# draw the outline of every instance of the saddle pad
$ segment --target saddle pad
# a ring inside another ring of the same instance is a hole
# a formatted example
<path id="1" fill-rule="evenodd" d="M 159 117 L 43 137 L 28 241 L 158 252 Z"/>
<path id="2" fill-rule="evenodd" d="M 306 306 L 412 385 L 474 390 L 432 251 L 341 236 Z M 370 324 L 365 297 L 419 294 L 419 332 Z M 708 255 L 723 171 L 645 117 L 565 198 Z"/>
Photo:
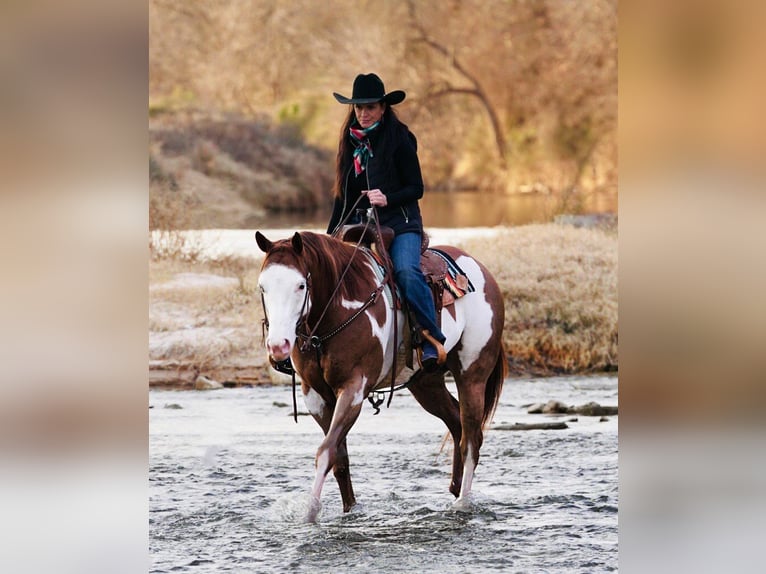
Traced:
<path id="1" fill-rule="evenodd" d="M 430 248 L 426 250 L 440 258 L 445 262 L 447 268 L 447 272 L 442 280 L 445 290 L 444 296 L 445 300 L 445 306 L 450 304 L 467 293 L 474 292 L 475 288 L 466 274 L 452 258 L 451 256 L 440 250 L 434 248 Z M 385 276 L 385 269 L 377 253 L 365 247 L 359 247 L 373 264 L 372 266 L 379 283 L 383 281 Z M 394 308 L 389 287 L 386 285 L 384 292 L 390 308 Z M 397 285 L 397 301 L 401 301 L 401 293 Z M 449 299 L 447 293 L 452 296 L 452 300 Z"/>
<path id="2" fill-rule="evenodd" d="M 474 292 L 475 289 L 467 275 L 447 253 L 435 248 L 430 248 L 426 251 L 433 253 L 443 259 L 447 266 L 447 273 L 443 280 L 445 288 L 456 299 L 461 297 L 467 293 Z"/>

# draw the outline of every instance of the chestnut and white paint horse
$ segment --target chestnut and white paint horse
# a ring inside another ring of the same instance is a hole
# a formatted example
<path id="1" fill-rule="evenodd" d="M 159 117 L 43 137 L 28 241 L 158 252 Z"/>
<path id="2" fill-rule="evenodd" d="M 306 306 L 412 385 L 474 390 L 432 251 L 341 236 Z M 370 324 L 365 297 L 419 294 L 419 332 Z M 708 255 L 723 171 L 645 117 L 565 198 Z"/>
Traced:
<path id="1" fill-rule="evenodd" d="M 300 377 L 306 407 L 326 434 L 316 454 L 316 470 L 307 520 L 314 523 L 321 507 L 320 498 L 326 476 L 332 468 L 340 489 L 344 512 L 348 512 L 356 503 L 349 470 L 346 437 L 360 413 L 364 400 L 374 389 L 386 386 L 391 369 L 397 366 L 393 329 L 395 312 L 399 313 L 396 323 L 399 331 L 396 341 L 401 343 L 404 321 L 401 312 L 392 310 L 389 298 L 381 294 L 381 278 L 374 272 L 374 264 L 366 253 L 333 237 L 309 232 L 295 233 L 292 238 L 273 242 L 257 231 L 257 244 L 266 254 L 258 280 L 268 327 L 265 343 L 271 360 L 279 362 L 289 358 Z M 457 383 L 458 400 L 445 387 L 443 370 L 432 373 L 419 372 L 409 390 L 425 410 L 443 420 L 454 440 L 452 475 L 449 491 L 463 504 L 470 491 L 483 440 L 483 430 L 498 402 L 507 368 L 501 340 L 504 321 L 503 299 L 497 283 L 482 264 L 461 250 L 448 246 L 438 248 L 449 254 L 468 276 L 475 289 L 442 310 L 441 325 L 446 338 L 447 366 Z M 301 344 L 312 330 L 318 338 L 324 338 L 320 350 Z"/>

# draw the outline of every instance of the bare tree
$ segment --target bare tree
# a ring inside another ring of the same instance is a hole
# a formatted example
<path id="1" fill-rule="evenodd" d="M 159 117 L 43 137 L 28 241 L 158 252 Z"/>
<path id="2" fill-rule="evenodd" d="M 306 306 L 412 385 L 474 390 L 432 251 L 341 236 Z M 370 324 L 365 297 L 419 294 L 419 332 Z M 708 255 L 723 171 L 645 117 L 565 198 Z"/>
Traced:
<path id="1" fill-rule="evenodd" d="M 451 68 L 468 85 L 463 87 L 455 86 L 448 81 L 428 86 L 424 98 L 433 99 L 453 95 L 467 95 L 477 98 L 489 119 L 497 150 L 499 160 L 505 165 L 507 158 L 506 148 L 507 144 L 498 115 L 481 82 L 475 75 L 471 73 L 460 59 L 455 48 L 449 48 L 444 44 L 430 36 L 418 17 L 414 0 L 408 0 L 408 7 L 413 35 L 412 42 L 424 44 L 442 56 L 447 66 Z"/>
<path id="2" fill-rule="evenodd" d="M 377 72 L 386 80 L 388 89 L 405 88 L 409 99 L 399 112 L 423 142 L 421 158 L 429 184 L 514 189 L 534 181 L 560 193 L 573 193 L 583 185 L 613 185 L 616 172 L 616 0 L 425 0 L 398 2 L 371 0 L 210 0 L 202 4 L 178 0 L 150 0 L 150 94 L 153 99 L 181 99 L 207 111 L 236 111 L 249 116 L 267 115 L 277 121 L 293 121 L 307 139 L 329 149 L 335 146 L 344 109 L 333 101 L 331 91 L 348 91 L 356 73 Z"/>

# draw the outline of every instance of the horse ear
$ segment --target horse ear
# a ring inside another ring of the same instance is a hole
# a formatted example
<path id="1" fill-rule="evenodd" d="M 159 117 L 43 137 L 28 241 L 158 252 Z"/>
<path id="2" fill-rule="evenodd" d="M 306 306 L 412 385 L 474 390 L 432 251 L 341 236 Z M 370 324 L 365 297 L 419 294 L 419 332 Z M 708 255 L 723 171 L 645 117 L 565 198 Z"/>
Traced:
<path id="1" fill-rule="evenodd" d="M 255 238 L 257 243 L 259 247 L 264 253 L 268 253 L 273 247 L 273 243 L 262 234 L 258 231 L 256 231 Z"/>
<path id="2" fill-rule="evenodd" d="M 297 254 L 301 254 L 303 246 L 302 239 L 300 233 L 296 232 L 295 233 L 292 238 L 292 245 Z"/>

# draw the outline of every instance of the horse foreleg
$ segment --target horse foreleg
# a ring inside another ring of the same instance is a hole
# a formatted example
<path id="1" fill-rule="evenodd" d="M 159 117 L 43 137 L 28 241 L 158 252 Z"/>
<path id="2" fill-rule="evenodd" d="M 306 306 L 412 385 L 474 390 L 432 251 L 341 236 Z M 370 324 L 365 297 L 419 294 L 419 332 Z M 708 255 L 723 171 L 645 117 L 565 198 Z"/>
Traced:
<path id="1" fill-rule="evenodd" d="M 362 382 L 345 389 L 338 394 L 332 417 L 326 435 L 317 452 L 316 459 L 316 473 L 311 492 L 311 503 L 308 515 L 308 521 L 315 522 L 321 506 L 320 502 L 322 489 L 328 472 L 337 465 L 342 469 L 345 460 L 345 475 L 347 479 L 348 492 L 344 493 L 343 485 L 341 488 L 341 494 L 343 498 L 345 512 L 349 511 L 354 502 L 348 471 L 348 459 L 345 447 L 345 437 L 360 414 L 364 396 Z M 345 499 L 350 491 L 352 498 Z"/>
<path id="2" fill-rule="evenodd" d="M 303 381 L 302 389 L 306 406 L 312 416 L 322 429 L 326 437 L 329 430 L 333 415 L 334 409 L 334 398 L 331 394 L 327 397 L 324 397 L 318 392 Z M 319 496 L 321 494 L 322 484 L 318 481 L 324 481 L 324 475 L 317 473 L 314 481 L 307 519 L 314 522 L 321 508 L 321 504 Z M 315 467 L 318 462 L 318 455 L 315 461 Z"/>
<path id="3" fill-rule="evenodd" d="M 435 373 L 431 374 L 423 374 L 417 382 L 408 388 L 417 401 L 426 411 L 442 420 L 451 434 L 453 441 L 453 453 L 452 476 L 449 490 L 455 497 L 459 497 L 463 475 L 463 460 L 460 447 L 462 434 L 459 403 L 446 388 L 443 373 Z"/>
<path id="4" fill-rule="evenodd" d="M 352 485 L 350 473 L 346 442 L 345 437 L 338 447 L 335 459 L 335 463 L 332 468 L 342 497 L 344 512 L 348 512 L 356 503 L 355 497 Z M 331 417 L 327 417 L 325 421 L 315 416 L 314 417 L 323 429 L 326 435 L 329 430 Z M 317 485 L 315 476 L 315 487 L 321 494 L 322 485 Z M 314 495 L 312 490 L 312 496 L 319 497 Z"/>

